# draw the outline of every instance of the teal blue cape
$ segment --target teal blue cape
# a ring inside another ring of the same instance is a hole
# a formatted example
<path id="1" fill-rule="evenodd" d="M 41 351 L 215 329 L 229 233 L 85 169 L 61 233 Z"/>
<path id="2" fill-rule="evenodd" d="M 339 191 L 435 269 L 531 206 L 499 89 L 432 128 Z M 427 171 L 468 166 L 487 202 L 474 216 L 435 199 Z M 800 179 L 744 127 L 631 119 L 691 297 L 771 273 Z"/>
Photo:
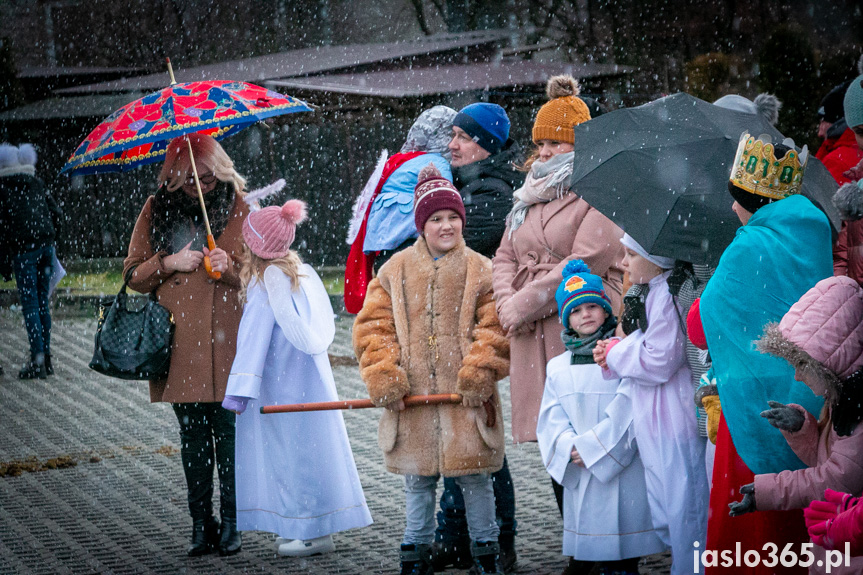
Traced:
<path id="1" fill-rule="evenodd" d="M 832 275 L 831 229 L 827 217 L 806 198 L 798 195 L 774 202 L 759 209 L 737 233 L 735 239 L 722 255 L 716 271 L 703 292 L 700 305 L 700 313 L 716 377 L 722 409 L 736 452 L 755 475 L 805 467 L 788 445 L 781 433 L 759 415 L 768 407 L 768 400 L 801 405 L 818 418 L 824 400 L 814 395 L 806 385 L 794 379 L 794 368 L 786 361 L 760 352 L 754 347 L 768 322 L 778 322 L 794 303 L 820 280 Z"/>

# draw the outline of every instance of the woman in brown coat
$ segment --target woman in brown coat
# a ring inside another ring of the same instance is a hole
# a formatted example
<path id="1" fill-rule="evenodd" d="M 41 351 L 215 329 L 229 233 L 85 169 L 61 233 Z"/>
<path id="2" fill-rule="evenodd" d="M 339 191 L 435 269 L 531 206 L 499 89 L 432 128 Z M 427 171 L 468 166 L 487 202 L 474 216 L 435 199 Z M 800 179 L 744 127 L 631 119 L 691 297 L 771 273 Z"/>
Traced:
<path id="1" fill-rule="evenodd" d="M 194 183 L 188 146 L 184 137 L 170 142 L 159 178 L 160 187 L 156 194 L 148 198 L 136 222 L 124 267 L 124 274 L 130 287 L 142 293 L 155 292 L 160 304 L 173 313 L 175 326 L 170 369 L 166 379 L 150 381 L 150 402 L 170 402 L 180 424 L 181 454 L 188 489 L 188 503 L 193 522 L 193 534 L 188 553 L 192 557 L 217 549 L 225 556 L 240 551 L 241 540 L 236 528 L 236 506 L 234 472 L 235 415 L 221 407 L 236 346 L 236 337 L 242 312 L 237 295 L 240 286 L 237 261 L 241 253 L 242 223 L 247 211 L 242 199 L 245 180 L 234 170 L 233 163 L 219 144 L 210 136 L 192 135 L 190 139 L 211 226 L 218 248 L 208 251 L 201 209 Z M 212 512 L 213 468 L 215 460 L 219 471 L 221 529 Z M 210 279 L 203 265 L 204 255 L 209 255 L 213 270 L 222 273 L 219 280 Z"/>
<path id="2" fill-rule="evenodd" d="M 589 205 L 569 187 L 573 161 L 574 126 L 590 119 L 588 108 L 578 96 L 578 83 L 570 76 L 555 76 L 548 81 L 547 92 L 551 100 L 540 109 L 533 128 L 533 139 L 538 148 L 524 186 L 515 192 L 516 203 L 507 219 L 507 229 L 493 261 L 493 284 L 500 322 L 510 339 L 511 353 L 510 376 L 513 439 L 516 443 L 536 440 L 536 427 L 545 381 L 547 362 L 566 350 L 560 338 L 562 326 L 557 315 L 555 292 L 562 279 L 561 271 L 570 260 L 581 259 L 600 277 L 614 309 L 618 309 L 621 297 L 623 249 L 619 241 L 624 233 L 607 218 Z"/>

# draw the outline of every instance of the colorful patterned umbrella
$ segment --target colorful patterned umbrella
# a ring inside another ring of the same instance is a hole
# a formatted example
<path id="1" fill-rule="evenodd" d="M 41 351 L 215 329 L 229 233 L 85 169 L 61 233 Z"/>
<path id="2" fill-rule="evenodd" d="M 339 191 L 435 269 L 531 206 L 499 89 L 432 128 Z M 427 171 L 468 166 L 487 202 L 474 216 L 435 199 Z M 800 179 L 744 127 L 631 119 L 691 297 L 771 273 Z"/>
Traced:
<path id="1" fill-rule="evenodd" d="M 259 86 L 239 81 L 200 81 L 172 85 L 128 104 L 110 115 L 92 131 L 71 156 L 60 172 L 72 175 L 79 175 L 130 170 L 138 166 L 162 160 L 170 139 L 190 133 L 202 133 L 221 139 L 233 134 L 258 121 L 278 115 L 313 110 L 305 102 Z"/>

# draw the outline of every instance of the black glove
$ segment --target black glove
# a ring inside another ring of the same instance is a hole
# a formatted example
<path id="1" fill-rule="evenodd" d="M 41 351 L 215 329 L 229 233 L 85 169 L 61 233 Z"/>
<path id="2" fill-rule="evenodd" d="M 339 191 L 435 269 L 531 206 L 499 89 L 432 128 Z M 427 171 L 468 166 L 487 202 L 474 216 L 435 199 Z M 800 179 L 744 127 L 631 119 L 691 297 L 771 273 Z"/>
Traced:
<path id="1" fill-rule="evenodd" d="M 730 503 L 729 506 L 730 510 L 729 515 L 733 517 L 756 511 L 755 492 L 754 483 L 744 485 L 740 489 L 740 493 L 743 494 L 743 499 L 738 502 Z"/>
<path id="2" fill-rule="evenodd" d="M 781 430 L 792 432 L 796 432 L 801 429 L 805 421 L 805 415 L 797 409 L 775 401 L 767 401 L 771 409 L 763 411 L 760 415 L 768 420 L 771 425 Z"/>

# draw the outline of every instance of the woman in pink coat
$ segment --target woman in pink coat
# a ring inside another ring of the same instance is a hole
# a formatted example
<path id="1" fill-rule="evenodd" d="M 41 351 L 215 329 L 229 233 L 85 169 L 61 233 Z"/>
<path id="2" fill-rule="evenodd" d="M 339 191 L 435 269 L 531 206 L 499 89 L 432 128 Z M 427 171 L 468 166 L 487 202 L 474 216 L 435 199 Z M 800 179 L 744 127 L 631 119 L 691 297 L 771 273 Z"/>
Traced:
<path id="1" fill-rule="evenodd" d="M 863 412 L 860 408 L 863 385 L 863 288 L 847 276 L 836 276 L 822 280 L 806 293 L 785 315 L 779 324 L 769 324 L 758 345 L 761 351 L 784 358 L 796 368 L 795 378 L 809 386 L 816 395 L 825 397 L 825 407 L 819 421 L 799 405 L 770 402 L 770 409 L 760 414 L 781 431 L 792 450 L 809 467 L 798 470 L 756 475 L 753 483 L 741 487 L 742 501 L 731 504 L 731 515 L 737 515 L 751 511 L 797 509 L 806 507 L 823 496 L 825 489 L 842 491 L 859 496 L 863 490 L 863 426 L 859 425 Z M 828 571 L 822 539 L 813 538 L 811 573 L 863 573 L 863 557 L 854 559 Z M 807 512 L 807 523 L 811 522 L 811 512 Z M 780 552 L 785 544 L 777 541 Z M 801 550 L 795 549 L 804 561 Z"/>
<path id="2" fill-rule="evenodd" d="M 547 361 L 566 351 L 560 337 L 562 326 L 557 315 L 555 293 L 564 267 L 570 260 L 581 259 L 603 280 L 605 290 L 616 310 L 619 306 L 622 284 L 622 231 L 606 217 L 591 207 L 569 187 L 573 161 L 574 126 L 590 119 L 589 109 L 578 96 L 578 83 L 570 76 L 557 76 L 549 80 L 547 92 L 551 100 L 539 110 L 533 129 L 533 139 L 538 148 L 524 186 L 515 192 L 516 202 L 507 219 L 507 229 L 493 261 L 493 285 L 500 322 L 510 339 L 511 353 L 511 393 L 513 438 L 515 442 L 536 441 L 536 426 L 544 389 Z"/>

